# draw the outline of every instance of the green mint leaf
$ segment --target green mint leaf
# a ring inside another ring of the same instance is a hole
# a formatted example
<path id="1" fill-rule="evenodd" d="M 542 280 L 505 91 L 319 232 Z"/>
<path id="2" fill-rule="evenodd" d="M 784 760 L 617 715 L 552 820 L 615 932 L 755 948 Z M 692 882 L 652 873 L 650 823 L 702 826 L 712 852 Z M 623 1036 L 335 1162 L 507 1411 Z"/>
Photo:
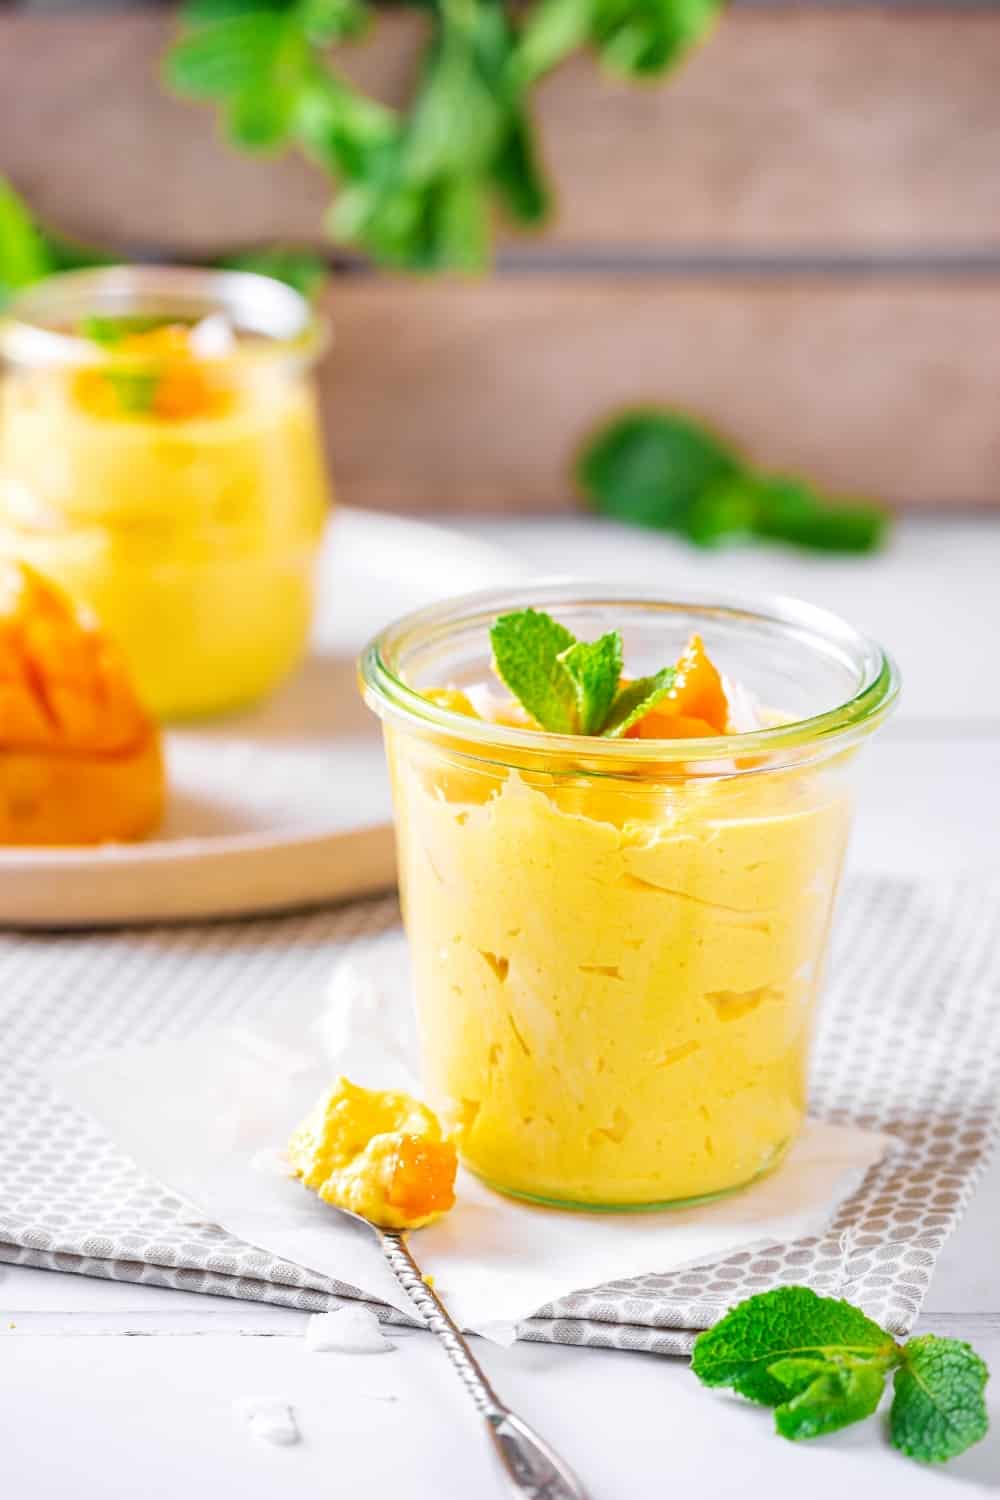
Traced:
<path id="1" fill-rule="evenodd" d="M 150 371 L 109 370 L 103 373 L 105 379 L 114 389 L 120 406 L 123 411 L 134 415 L 142 414 L 152 410 L 161 378 L 158 373 Z"/>
<path id="2" fill-rule="evenodd" d="M 79 334 L 104 348 L 115 348 L 125 339 L 133 335 L 146 333 L 178 321 L 173 318 L 156 315 L 131 314 L 119 316 L 88 315 L 80 320 Z"/>
<path id="3" fill-rule="evenodd" d="M 539 159 L 531 126 L 523 110 L 514 114 L 497 150 L 490 169 L 493 182 L 511 219 L 520 224 L 535 225 L 543 222 L 550 212 L 551 196 Z"/>
<path id="4" fill-rule="evenodd" d="M 656 674 L 631 681 L 618 692 L 601 732 L 604 737 L 621 738 L 669 693 L 676 676 L 675 668 L 665 668 Z"/>
<path id="5" fill-rule="evenodd" d="M 691 541 L 702 547 L 714 547 L 733 540 L 752 536 L 756 528 L 757 504 L 753 481 L 746 475 L 738 474 L 711 485 L 692 504 L 685 517 L 681 530 Z"/>
<path id="6" fill-rule="evenodd" d="M 495 670 L 508 689 L 542 728 L 555 733 L 572 734 L 577 731 L 578 696 L 576 684 L 562 657 L 576 643 L 572 633 L 544 612 L 527 609 L 499 616 L 493 624 L 490 634 Z"/>
<path id="7" fill-rule="evenodd" d="M 783 1385 L 791 1385 L 796 1392 L 791 1398 L 778 1405 L 775 1411 L 775 1425 L 777 1433 L 791 1440 L 806 1439 L 833 1432 L 871 1415 L 876 1411 L 884 1391 L 887 1371 L 894 1355 L 868 1360 L 847 1360 L 817 1361 L 791 1358 L 781 1360 L 768 1367 L 768 1374 Z"/>
<path id="8" fill-rule="evenodd" d="M 301 89 L 296 116 L 296 131 L 302 148 L 344 184 L 381 179 L 387 157 L 392 158 L 399 134 L 398 122 L 393 111 L 362 94 L 335 73 L 317 70 Z"/>
<path id="9" fill-rule="evenodd" d="M 960 1454 L 987 1434 L 988 1418 L 983 1393 L 989 1375 L 986 1365 L 967 1343 L 927 1334 L 910 1340 L 902 1350 L 902 1361 L 894 1378 L 894 1397 L 890 1412 L 891 1442 L 906 1455 L 927 1462 L 941 1462 Z"/>
<path id="10" fill-rule="evenodd" d="M 740 464 L 730 448 L 691 419 L 663 408 L 640 408 L 610 422 L 590 439 L 577 459 L 575 473 L 578 486 L 599 512 L 616 519 L 665 530 L 682 530 L 693 505 L 712 486 L 739 474 Z"/>
<path id="11" fill-rule="evenodd" d="M 619 520 L 675 532 L 702 546 L 714 546 L 735 538 L 763 537 L 819 551 L 854 553 L 874 552 L 884 542 L 890 522 L 885 510 L 870 502 L 829 499 L 801 478 L 755 473 L 732 448 L 691 418 L 665 408 L 651 407 L 634 409 L 612 420 L 589 441 L 575 462 L 577 486 L 598 511 Z"/>
<path id="12" fill-rule="evenodd" d="M 606 66 L 627 76 L 647 76 L 660 73 L 680 61 L 689 49 L 704 38 L 712 28 L 722 8 L 722 0 L 687 0 L 681 5 L 675 0 L 646 0 L 640 5 L 634 0 L 594 0 L 593 9 L 592 38 Z"/>
<path id="13" fill-rule="evenodd" d="M 889 525 L 889 517 L 882 508 L 866 502 L 845 503 L 827 500 L 804 480 L 779 475 L 758 477 L 754 486 L 756 514 L 753 528 L 759 536 L 786 541 L 815 550 L 860 553 L 876 550 L 884 541 Z"/>
<path id="14" fill-rule="evenodd" d="M 490 239 L 489 205 L 478 174 L 471 173 L 445 178 L 438 186 L 433 227 L 434 265 L 462 272 L 477 272 L 487 259 Z"/>
<path id="15" fill-rule="evenodd" d="M 589 41 L 593 11 L 591 0 L 541 0 L 528 11 L 520 36 L 514 60 L 514 72 L 521 85 L 535 81 Z"/>
<path id="16" fill-rule="evenodd" d="M 15 291 L 45 276 L 55 269 L 46 239 L 35 222 L 25 203 L 5 179 L 0 178 L 0 304 Z"/>
<path id="17" fill-rule="evenodd" d="M 323 43 L 361 35 L 367 27 L 368 17 L 366 6 L 358 0 L 299 0 L 298 10 L 301 27 L 310 39 Z"/>
<path id="18" fill-rule="evenodd" d="M 121 263 L 121 257 L 108 252 L 46 230 L 44 234 L 52 264 L 52 272 L 103 267 Z"/>
<path id="19" fill-rule="evenodd" d="M 277 65 L 287 29 L 286 16 L 270 8 L 258 10 L 240 11 L 200 28 L 181 38 L 167 55 L 165 69 L 167 82 L 180 92 L 192 98 L 231 99 L 259 88 L 266 88 Z"/>
<path id="20" fill-rule="evenodd" d="M 622 671 L 623 653 L 621 635 L 616 631 L 606 634 L 594 642 L 577 642 L 560 654 L 560 660 L 574 683 L 577 700 L 577 733 L 595 735 L 601 732 L 611 710 Z"/>
<path id="21" fill-rule="evenodd" d="M 788 1358 L 829 1360 L 836 1356 L 882 1362 L 894 1359 L 896 1346 L 890 1336 L 855 1307 L 845 1301 L 822 1297 L 806 1287 L 783 1287 L 750 1298 L 734 1307 L 723 1319 L 696 1339 L 692 1360 L 693 1371 L 706 1386 L 729 1386 L 747 1398 L 768 1406 L 784 1405 L 788 1392 L 786 1385 L 771 1372 L 771 1367 Z"/>
<path id="22" fill-rule="evenodd" d="M 805 1391 L 815 1380 L 818 1376 L 828 1373 L 831 1366 L 827 1356 L 787 1356 L 768 1366 L 768 1373 L 782 1385 L 788 1399 Z"/>
<path id="23" fill-rule="evenodd" d="M 187 0 L 180 8 L 181 19 L 187 25 L 192 27 L 204 24 L 211 24 L 236 17 L 269 12 L 273 13 L 283 8 L 283 0 Z"/>
<path id="24" fill-rule="evenodd" d="M 225 115 L 227 133 L 232 143 L 249 151 L 267 152 L 280 149 L 288 140 L 298 104 L 298 90 L 295 84 L 273 79 L 242 91 L 232 101 Z"/>

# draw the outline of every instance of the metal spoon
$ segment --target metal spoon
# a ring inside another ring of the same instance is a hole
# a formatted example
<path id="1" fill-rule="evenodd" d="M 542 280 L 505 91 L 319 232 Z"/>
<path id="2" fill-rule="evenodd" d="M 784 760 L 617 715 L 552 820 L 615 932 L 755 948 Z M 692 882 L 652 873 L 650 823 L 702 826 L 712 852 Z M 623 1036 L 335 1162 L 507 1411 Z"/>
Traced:
<path id="1" fill-rule="evenodd" d="M 485 1422 L 493 1447 L 503 1469 L 509 1494 L 523 1500 L 589 1500 L 578 1479 L 554 1451 L 499 1399 L 471 1351 L 469 1345 L 432 1287 L 425 1282 L 402 1231 L 385 1230 L 350 1212 L 350 1216 L 374 1230 L 391 1270 L 440 1342 Z"/>

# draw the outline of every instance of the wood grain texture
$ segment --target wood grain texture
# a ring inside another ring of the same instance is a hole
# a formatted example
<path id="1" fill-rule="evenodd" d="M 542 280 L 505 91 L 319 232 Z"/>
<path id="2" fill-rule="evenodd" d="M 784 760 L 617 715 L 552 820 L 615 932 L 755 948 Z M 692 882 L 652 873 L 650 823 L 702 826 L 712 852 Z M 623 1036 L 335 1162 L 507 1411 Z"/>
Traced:
<path id="1" fill-rule="evenodd" d="M 653 399 L 675 403 L 710 417 L 773 469 L 800 469 L 838 490 L 874 493 L 901 505 L 1000 503 L 1000 436 L 995 393 L 1000 387 L 1000 277 L 943 285 L 931 278 L 686 280 L 658 277 L 564 279 L 543 275 L 503 278 L 478 286 L 347 277 L 337 281 L 328 300 L 336 338 L 323 381 L 336 479 L 345 501 L 398 510 L 553 510 L 574 503 L 566 472 L 571 452 L 590 427 L 618 404 Z"/>
<path id="2" fill-rule="evenodd" d="M 708 44 L 663 86 L 630 87 L 602 76 L 587 59 L 577 59 L 546 82 L 537 101 L 544 151 L 559 189 L 560 213 L 550 233 L 532 247 L 556 255 L 567 246 L 750 250 L 1000 251 L 1000 9 L 778 8 L 733 10 Z M 42 214 L 83 235 L 195 253 L 278 237 L 318 240 L 329 188 L 319 171 L 297 157 L 248 160 L 218 140 L 214 110 L 167 97 L 156 72 L 174 23 L 162 12 L 49 14 L 0 12 L 0 167 L 28 192 Z M 348 70 L 388 100 L 406 95 L 422 30 L 416 17 L 383 18 L 372 43 L 343 52 Z"/>

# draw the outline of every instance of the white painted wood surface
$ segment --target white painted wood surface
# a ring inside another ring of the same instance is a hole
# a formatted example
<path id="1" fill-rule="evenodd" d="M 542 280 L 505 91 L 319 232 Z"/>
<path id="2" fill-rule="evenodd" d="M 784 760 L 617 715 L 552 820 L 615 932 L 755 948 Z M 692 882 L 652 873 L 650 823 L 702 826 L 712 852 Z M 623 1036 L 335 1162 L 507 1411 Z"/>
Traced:
<path id="1" fill-rule="evenodd" d="M 305 1316 L 288 1310 L 0 1266 L 0 1406 L 5 1436 L 0 1464 L 5 1494 L 37 1500 L 159 1500 L 238 1495 L 244 1500 L 295 1500 L 319 1495 L 427 1500 L 492 1500 L 500 1491 L 468 1400 L 429 1337 L 400 1333 L 397 1352 L 377 1358 L 307 1353 L 301 1339 Z M 564 521 L 481 524 L 466 528 L 556 572 L 712 580 L 721 587 L 805 593 L 885 637 L 902 662 L 909 689 L 896 721 L 867 756 L 853 857 L 854 868 L 947 872 L 1000 865 L 1000 522 L 912 523 L 901 528 L 893 553 L 882 559 L 857 562 L 801 560 L 782 552 L 694 557 L 660 539 Z M 525 1344 L 506 1350 L 479 1344 L 485 1366 L 502 1393 L 568 1456 L 597 1500 L 658 1500 L 670 1493 L 716 1500 L 767 1494 L 770 1500 L 840 1500 L 848 1491 L 889 1500 L 996 1495 L 1000 1482 L 1000 1160 L 987 1172 L 969 1212 L 941 1258 L 920 1326 L 971 1340 L 996 1370 L 992 1436 L 943 1472 L 927 1472 L 890 1451 L 873 1423 L 810 1447 L 785 1444 L 771 1435 L 766 1412 L 698 1389 L 682 1360 Z M 244 1395 L 274 1395 L 296 1404 L 304 1441 L 293 1449 L 262 1449 L 237 1425 L 230 1402 Z"/>

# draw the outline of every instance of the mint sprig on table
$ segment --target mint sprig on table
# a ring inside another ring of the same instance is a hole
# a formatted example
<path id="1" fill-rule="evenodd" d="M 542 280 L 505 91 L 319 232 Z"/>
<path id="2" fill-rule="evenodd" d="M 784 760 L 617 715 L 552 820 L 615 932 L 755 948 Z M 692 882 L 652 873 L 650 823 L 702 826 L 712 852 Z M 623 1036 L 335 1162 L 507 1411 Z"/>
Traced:
<path id="1" fill-rule="evenodd" d="M 688 414 L 653 405 L 619 415 L 594 434 L 576 460 L 575 477 L 581 492 L 599 512 L 619 520 L 679 534 L 698 544 L 710 547 L 733 539 L 757 537 L 788 542 L 811 550 L 857 553 L 877 550 L 887 535 L 889 519 L 884 509 L 872 502 L 831 498 L 804 478 L 758 471 L 737 449 Z"/>
<path id="2" fill-rule="evenodd" d="M 774 1409 L 776 1432 L 794 1441 L 833 1432 L 875 1413 L 891 1373 L 894 1393 L 889 1415 L 889 1439 L 904 1454 L 930 1464 L 957 1456 L 985 1436 L 989 1424 L 983 1393 L 988 1377 L 987 1365 L 966 1342 L 924 1334 L 901 1344 L 849 1302 L 819 1296 L 809 1288 L 791 1286 L 754 1296 L 734 1307 L 719 1323 L 696 1339 L 691 1368 L 705 1386 L 728 1386 L 751 1400 Z"/>
<path id="3" fill-rule="evenodd" d="M 530 609 L 500 615 L 494 622 L 490 635 L 495 669 L 502 682 L 542 729 L 560 734 L 620 737 L 666 695 L 676 677 L 672 667 L 622 686 L 623 645 L 619 631 L 610 632 L 591 642 L 579 642 L 567 628 L 542 611 Z"/>

